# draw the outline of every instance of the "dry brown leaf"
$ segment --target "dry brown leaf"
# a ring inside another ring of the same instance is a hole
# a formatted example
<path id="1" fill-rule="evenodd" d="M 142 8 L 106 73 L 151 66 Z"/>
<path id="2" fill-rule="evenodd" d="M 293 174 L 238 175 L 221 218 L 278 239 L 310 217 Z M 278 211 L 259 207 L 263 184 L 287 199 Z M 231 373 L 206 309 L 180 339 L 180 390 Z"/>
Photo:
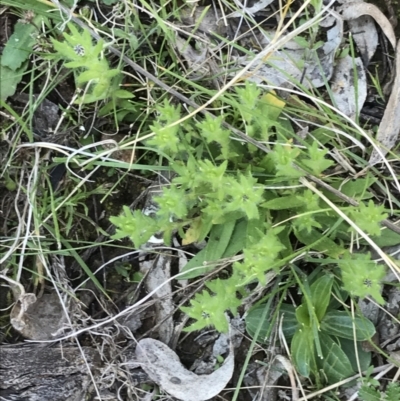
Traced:
<path id="1" fill-rule="evenodd" d="M 44 294 L 38 300 L 34 293 L 26 293 L 21 295 L 11 311 L 10 318 L 12 326 L 26 338 L 33 340 L 47 340 L 56 338 L 60 331 L 67 324 L 67 318 L 57 293 Z"/>
<path id="2" fill-rule="evenodd" d="M 376 51 L 378 44 L 378 34 L 375 23 L 373 18 L 368 15 L 364 15 L 356 19 L 348 21 L 349 28 L 353 36 L 354 43 L 355 42 L 360 53 L 365 66 L 367 66 L 374 55 Z"/>
<path id="3" fill-rule="evenodd" d="M 395 144 L 396 140 L 398 140 L 400 136 L 400 58 L 400 41 L 398 42 L 396 52 L 396 64 L 395 79 L 391 95 L 387 104 L 384 115 L 378 129 L 377 137 L 376 138 L 382 146 L 380 148 L 383 156 L 387 154 Z M 373 165 L 381 161 L 382 157 L 375 148 L 374 148 L 368 164 Z"/>
<path id="4" fill-rule="evenodd" d="M 353 2 L 347 3 L 338 9 L 338 12 L 340 12 L 344 20 L 353 20 L 358 18 L 363 15 L 368 15 L 372 17 L 380 27 L 394 48 L 396 47 L 396 37 L 394 32 L 393 27 L 389 21 L 386 17 L 380 10 L 378 7 L 372 4 L 355 1 Z"/>
<path id="5" fill-rule="evenodd" d="M 252 16 L 258 12 L 264 9 L 270 5 L 274 0 L 261 0 L 254 2 L 254 4 L 250 6 L 251 5 L 248 6 L 246 1 L 241 3 L 243 3 L 242 7 L 240 7 L 240 11 L 237 11 L 232 13 L 227 16 L 229 18 L 237 17 L 241 17 L 246 14 Z"/>
<path id="6" fill-rule="evenodd" d="M 145 282 L 146 290 L 150 293 L 156 290 L 152 297 L 157 301 L 155 305 L 156 313 L 156 322 L 159 322 L 158 331 L 159 338 L 164 342 L 168 344 L 170 343 L 174 330 L 174 324 L 173 317 L 174 307 L 172 299 L 172 292 L 171 283 L 167 281 L 170 279 L 170 273 L 171 255 L 167 253 L 158 256 L 155 261 L 143 261 L 141 264 L 141 272 L 145 273 L 149 272 L 146 277 Z"/>
<path id="7" fill-rule="evenodd" d="M 331 82 L 331 87 L 334 100 L 338 109 L 353 120 L 355 120 L 360 111 L 363 106 L 367 96 L 367 82 L 366 75 L 362 61 L 359 57 L 353 59 L 349 54 L 345 57 L 337 60 L 334 70 Z M 355 81 L 354 66 L 356 69 L 357 85 L 355 85 Z"/>

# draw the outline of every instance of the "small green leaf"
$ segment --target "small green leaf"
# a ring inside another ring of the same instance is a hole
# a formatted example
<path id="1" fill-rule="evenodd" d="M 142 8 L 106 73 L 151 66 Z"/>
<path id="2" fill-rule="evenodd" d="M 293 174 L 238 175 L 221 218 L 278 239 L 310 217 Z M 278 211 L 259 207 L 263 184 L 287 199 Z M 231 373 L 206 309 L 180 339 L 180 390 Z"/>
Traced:
<path id="1" fill-rule="evenodd" d="M 350 376 L 354 373 L 352 366 L 347 356 L 337 343 L 333 340 L 331 336 L 321 333 L 320 336 L 320 341 L 323 354 L 323 360 L 318 359 L 318 364 L 323 373 L 326 377 L 329 383 L 335 383 L 346 378 Z"/>
<path id="2" fill-rule="evenodd" d="M 129 237 L 136 247 L 138 248 L 149 240 L 151 236 L 155 234 L 158 230 L 155 220 L 148 216 L 145 216 L 140 210 L 136 210 L 132 213 L 129 207 L 125 206 L 124 205 L 122 214 L 118 216 L 110 216 L 110 222 L 116 226 L 116 233 L 111 237 L 114 239 L 119 239 Z"/>
<path id="3" fill-rule="evenodd" d="M 361 316 L 355 316 L 354 320 L 348 312 L 334 310 L 336 311 L 329 311 L 325 316 L 321 322 L 321 329 L 326 333 L 340 337 L 350 339 L 354 339 L 354 333 L 353 328 L 355 325 L 355 336 L 357 341 L 364 341 L 370 339 L 375 333 L 375 328 L 372 322 L 366 318 Z"/>
<path id="4" fill-rule="evenodd" d="M 363 401 L 382 401 L 381 394 L 379 390 L 378 390 L 373 387 L 368 386 L 367 384 L 363 384 L 360 389 L 358 394 L 360 399 Z"/>
<path id="5" fill-rule="evenodd" d="M 305 377 L 309 377 L 310 373 L 310 365 L 314 354 L 313 349 L 314 348 L 312 332 L 310 328 L 304 327 L 296 332 L 292 340 L 291 347 L 291 353 L 293 361 L 298 371 L 301 375 Z"/>

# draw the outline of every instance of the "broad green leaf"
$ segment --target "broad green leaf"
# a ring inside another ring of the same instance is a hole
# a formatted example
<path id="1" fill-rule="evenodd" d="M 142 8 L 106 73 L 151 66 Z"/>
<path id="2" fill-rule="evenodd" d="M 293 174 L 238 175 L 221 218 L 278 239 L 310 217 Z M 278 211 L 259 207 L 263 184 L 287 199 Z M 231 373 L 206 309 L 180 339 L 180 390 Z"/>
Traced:
<path id="1" fill-rule="evenodd" d="M 7 67 L 0 65 L 0 99 L 5 100 L 16 92 L 17 86 L 21 81 L 28 64 L 29 63 L 24 63 L 19 69 L 14 71 Z M 1 61 L 1 56 L 0 59 Z"/>
<path id="2" fill-rule="evenodd" d="M 296 313 L 295 311 L 297 321 L 301 324 L 305 326 L 310 327 L 310 316 L 306 303 L 304 303 L 300 305 L 300 306 L 296 308 Z"/>
<path id="3" fill-rule="evenodd" d="M 314 229 L 309 232 L 296 230 L 295 234 L 298 240 L 311 249 L 317 251 L 322 252 L 332 257 L 339 257 L 344 251 L 344 249 L 338 245 L 332 240 L 324 235 L 320 232 Z"/>
<path id="4" fill-rule="evenodd" d="M 246 231 L 244 243 L 246 245 L 242 248 L 246 248 L 259 242 L 264 234 L 263 234 L 265 230 L 264 222 L 260 219 L 253 219 L 251 220 L 247 220 L 247 224 L 245 229 Z M 239 223 L 236 229 L 235 227 L 235 232 L 238 227 L 239 229 Z"/>
<path id="5" fill-rule="evenodd" d="M 236 220 L 232 220 L 220 225 L 214 225 L 211 230 L 209 239 L 205 248 L 203 249 L 184 266 L 181 273 L 188 272 L 178 278 L 181 279 L 188 279 L 197 277 L 212 271 L 215 266 L 213 263 L 209 264 L 209 262 L 217 261 L 222 258 L 231 240 L 234 229 L 236 224 Z M 203 266 L 205 267 L 191 271 L 191 269 Z"/>
<path id="6" fill-rule="evenodd" d="M 324 356 L 322 360 L 318 359 L 318 364 L 323 373 L 326 377 L 329 383 L 335 383 L 348 377 L 355 373 L 350 362 L 346 354 L 340 347 L 332 338 L 332 337 L 326 334 L 320 334 L 320 340 L 322 351 Z"/>
<path id="7" fill-rule="evenodd" d="M 293 361 L 297 369 L 298 373 L 305 377 L 309 377 L 310 373 L 310 367 L 314 353 L 313 351 L 314 345 L 312 337 L 312 329 L 304 327 L 296 332 L 292 340 L 291 347 L 291 353 Z"/>
<path id="8" fill-rule="evenodd" d="M 3 51 L 1 60 L 2 66 L 7 67 L 14 71 L 20 68 L 22 65 L 29 57 L 32 52 L 33 47 L 36 41 L 35 36 L 36 38 L 37 29 L 34 24 L 28 24 L 21 22 L 17 22 L 15 25 L 14 31 L 8 40 Z M 42 20 L 42 16 L 35 16 L 34 21 L 37 25 Z"/>
<path id="9" fill-rule="evenodd" d="M 269 304 L 260 304 L 250 309 L 248 313 L 245 318 L 246 328 L 248 334 L 258 342 L 262 343 L 268 340 L 268 336 L 270 335 L 272 330 L 269 309 Z M 254 337 L 257 335 L 257 338 Z M 268 310 L 265 309 L 268 308 Z"/>
<path id="10" fill-rule="evenodd" d="M 340 190 L 344 194 L 357 200 L 368 199 L 372 197 L 372 193 L 368 192 L 368 189 L 377 179 L 370 174 L 368 174 L 366 178 L 359 178 L 356 180 L 351 180 L 343 184 L 344 183 L 340 180 L 331 184 L 333 188 Z M 324 191 L 325 195 L 331 200 L 335 202 L 343 202 L 343 200 L 339 198 L 330 192 Z"/>
<path id="11" fill-rule="evenodd" d="M 246 240 L 248 239 L 248 228 L 250 223 L 246 218 L 237 222 L 235 226 L 229 242 L 222 256 L 223 258 L 227 258 L 235 255 L 240 252 L 244 248 L 246 244 Z M 254 220 L 257 221 L 259 220 Z"/>
<path id="12" fill-rule="evenodd" d="M 383 229 L 382 231 L 381 229 L 381 234 L 379 237 L 375 236 L 370 237 L 378 246 L 379 247 L 383 247 L 394 246 L 400 244 L 400 234 L 397 233 L 389 229 Z"/>
<path id="13" fill-rule="evenodd" d="M 298 322 L 296 318 L 295 309 L 294 305 L 286 304 L 282 303 L 280 307 L 279 314 L 279 322 L 282 316 L 283 316 L 282 330 L 284 335 L 287 340 L 291 340 L 296 332 L 298 328 Z"/>
<path id="14" fill-rule="evenodd" d="M 354 320 L 348 312 L 344 311 L 329 311 L 325 316 L 321 322 L 321 329 L 326 333 L 343 338 L 352 339 L 354 338 L 353 325 L 356 328 L 355 333 L 357 341 L 364 341 L 370 339 L 375 333 L 375 327 L 371 321 L 364 317 L 356 315 Z"/>
<path id="15" fill-rule="evenodd" d="M 325 274 L 325 275 L 316 280 L 310 287 L 312 303 L 313 303 L 319 323 L 325 315 L 328 306 L 330 301 L 333 282 L 334 280 L 332 275 Z"/>
<path id="16" fill-rule="evenodd" d="M 291 209 L 301 207 L 305 204 L 304 200 L 300 197 L 296 195 L 291 195 L 293 196 L 286 196 L 280 197 L 264 202 L 261 206 L 271 210 L 278 210 Z"/>
<path id="17" fill-rule="evenodd" d="M 295 315 L 295 309 L 292 305 L 286 304 L 281 304 L 279 311 L 279 323 L 282 316 L 283 316 L 282 330 L 286 340 L 290 341 L 293 337 L 298 327 L 298 322 Z M 265 304 L 261 304 L 254 307 L 250 309 L 245 319 L 246 325 L 246 329 L 248 333 L 252 338 L 255 334 L 265 309 Z M 257 341 L 262 342 L 266 339 L 267 334 L 270 329 L 271 321 L 270 316 L 266 316 L 268 317 L 262 322 L 262 326 L 260 331 L 259 336 Z"/>
<path id="18" fill-rule="evenodd" d="M 299 269 L 292 265 L 292 271 L 300 288 L 304 295 L 300 307 L 296 311 L 296 316 L 301 323 L 309 327 L 311 331 L 311 337 L 314 341 L 318 356 L 321 356 L 322 352 L 319 341 L 319 337 L 320 323 L 316 314 L 315 309 L 312 298 L 311 290 L 310 286 L 308 282 L 308 278 L 300 278 L 296 271 Z"/>
<path id="19" fill-rule="evenodd" d="M 354 341 L 353 339 L 337 338 L 340 344 L 341 348 L 347 356 L 351 363 L 353 370 L 356 371 L 358 370 L 358 366 L 357 361 L 358 360 L 360 365 L 361 371 L 366 371 L 371 363 L 371 352 L 364 351 L 361 342 L 356 342 L 357 350 L 357 354 L 356 354 Z"/>

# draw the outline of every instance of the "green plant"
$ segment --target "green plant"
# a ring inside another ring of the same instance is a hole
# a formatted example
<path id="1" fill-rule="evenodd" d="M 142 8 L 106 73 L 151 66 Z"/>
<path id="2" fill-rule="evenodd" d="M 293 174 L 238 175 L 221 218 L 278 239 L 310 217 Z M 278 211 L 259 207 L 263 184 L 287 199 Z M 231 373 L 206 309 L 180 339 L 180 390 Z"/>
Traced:
<path id="1" fill-rule="evenodd" d="M 0 58 L 0 74 L 1 78 L 0 83 L 0 99 L 5 100 L 14 94 L 18 85 L 21 81 L 24 74 L 28 66 L 28 60 L 33 50 L 38 32 L 37 26 L 39 26 L 44 18 L 40 15 L 36 16 L 30 14 L 29 19 L 20 19 L 15 25 L 13 34 L 9 38 L 6 44 L 3 52 Z"/>
<path id="2" fill-rule="evenodd" d="M 369 371 L 366 376 L 363 380 L 362 385 L 358 393 L 359 397 L 362 401 L 397 401 L 400 397 L 400 384 L 397 382 L 392 382 L 387 385 L 386 389 L 387 390 L 383 392 L 378 389 L 380 385 L 379 381 L 374 379 L 369 376 Z"/>
<path id="3" fill-rule="evenodd" d="M 318 251 L 335 259 L 342 270 L 343 285 L 353 296 L 373 295 L 380 304 L 384 302 L 379 291 L 384 269 L 345 251 L 343 240 L 350 241 L 349 226 L 336 216 L 318 196 L 308 189 L 290 187 L 307 172 L 320 176 L 332 163 L 326 156 L 328 151 L 313 143 L 303 149 L 286 139 L 279 116 L 284 105 L 273 100 L 273 96 L 262 96 L 256 86 L 247 83 L 236 90 L 237 97 L 229 100 L 239 110 L 248 134 L 257 139 L 264 139 L 272 135 L 276 136 L 275 145 L 266 156 L 251 144 L 247 146 L 231 140 L 229 132 L 222 125 L 222 117 L 207 116 L 201 121 L 194 124 L 189 121 L 179 125 L 175 123 L 181 116 L 180 108 L 166 102 L 157 107 L 158 119 L 151 127 L 155 135 L 146 142 L 147 146 L 168 158 L 171 168 L 177 175 L 155 200 L 159 207 L 154 218 L 143 216 L 139 211 L 131 212 L 126 206 L 121 217 L 111 217 L 110 221 L 118 227 L 114 238 L 130 237 L 136 247 L 142 246 L 154 233 L 163 232 L 165 242 L 169 243 L 173 231 L 177 230 L 184 240 L 201 241 L 209 235 L 208 245 L 184 268 L 182 278 L 193 278 L 213 270 L 221 259 L 243 252 L 243 261 L 233 263 L 231 276 L 221 285 L 215 280 L 206 284 L 208 289 L 197 295 L 190 306 L 182 309 L 196 322 L 187 331 L 213 326 L 226 332 L 228 326 L 223 315 L 228 310 L 234 313 L 242 298 L 248 291 L 248 283 L 265 283 L 265 273 L 271 269 L 277 271 L 298 253 L 310 250 Z M 361 203 L 359 207 L 339 207 L 350 215 L 370 235 L 380 235 L 379 222 L 387 216 L 382 209 L 371 202 L 367 206 Z M 303 246 L 293 250 L 290 237 L 294 235 Z M 267 108 L 278 110 L 265 119 Z M 357 279 L 357 285 L 353 284 L 354 274 Z"/>
<path id="4" fill-rule="evenodd" d="M 87 85 L 83 95 L 76 101 L 79 103 L 89 103 L 110 98 L 112 98 L 114 102 L 118 99 L 126 99 L 134 97 L 130 92 L 115 88 L 118 83 L 114 80 L 118 79 L 121 73 L 119 69 L 111 69 L 107 60 L 103 55 L 104 42 L 100 40 L 94 45 L 90 34 L 86 29 L 81 32 L 71 23 L 67 25 L 71 34 L 64 32 L 63 34 L 65 41 L 61 42 L 52 38 L 53 45 L 56 52 L 50 57 L 57 59 L 68 60 L 64 65 L 68 68 L 73 69 L 77 86 L 81 88 Z"/>
<path id="5" fill-rule="evenodd" d="M 362 370 L 366 370 L 370 362 L 370 354 L 362 350 L 361 341 L 369 340 L 375 333 L 374 325 L 369 320 L 358 314 L 353 317 L 349 311 L 339 310 L 341 304 L 331 297 L 332 292 L 335 281 L 333 275 L 323 273 L 309 286 L 307 278 L 299 278 L 294 268 L 294 272 L 298 284 L 303 293 L 302 303 L 296 308 L 289 304 L 281 303 L 279 310 L 279 322 L 282 317 L 283 326 L 282 327 L 286 340 L 291 342 L 291 355 L 298 372 L 305 377 L 313 376 L 318 383 L 326 382 L 335 383 L 353 374 L 357 369 L 357 359 Z M 246 318 L 247 330 L 251 336 L 254 336 L 260 324 L 259 337 L 268 335 L 272 325 L 270 319 L 264 321 L 260 320 L 265 307 L 264 305 L 258 305 L 250 310 Z M 341 299 L 345 294 L 335 285 L 336 296 Z"/>

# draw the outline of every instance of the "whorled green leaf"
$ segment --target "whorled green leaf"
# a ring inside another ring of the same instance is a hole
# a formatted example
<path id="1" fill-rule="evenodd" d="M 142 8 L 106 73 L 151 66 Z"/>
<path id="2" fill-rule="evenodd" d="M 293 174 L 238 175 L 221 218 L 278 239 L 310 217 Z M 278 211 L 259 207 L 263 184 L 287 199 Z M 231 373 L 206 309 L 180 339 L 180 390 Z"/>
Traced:
<path id="1" fill-rule="evenodd" d="M 345 353 L 330 335 L 320 333 L 320 340 L 323 356 L 322 360 L 318 358 L 317 363 L 319 367 L 329 383 L 336 383 L 350 376 L 354 373 L 350 360 Z"/>
<path id="2" fill-rule="evenodd" d="M 311 370 L 312 357 L 314 359 L 314 345 L 312 333 L 311 329 L 307 327 L 304 327 L 296 332 L 292 340 L 291 347 L 291 353 L 293 361 L 299 374 L 305 377 L 309 377 Z"/>
<path id="3" fill-rule="evenodd" d="M 358 394 L 360 399 L 363 401 L 382 401 L 381 394 L 382 396 L 381 392 L 374 387 L 371 387 L 366 384 L 363 384 L 360 389 Z"/>
<path id="4" fill-rule="evenodd" d="M 356 341 L 364 341 L 370 339 L 375 333 L 375 327 L 371 321 L 364 317 L 356 315 L 354 319 L 352 317 L 348 312 L 335 310 L 333 311 L 329 311 L 321 321 L 321 330 L 328 334 L 342 338 L 353 339 L 355 334 Z M 355 327 L 355 330 L 352 328 Z"/>

